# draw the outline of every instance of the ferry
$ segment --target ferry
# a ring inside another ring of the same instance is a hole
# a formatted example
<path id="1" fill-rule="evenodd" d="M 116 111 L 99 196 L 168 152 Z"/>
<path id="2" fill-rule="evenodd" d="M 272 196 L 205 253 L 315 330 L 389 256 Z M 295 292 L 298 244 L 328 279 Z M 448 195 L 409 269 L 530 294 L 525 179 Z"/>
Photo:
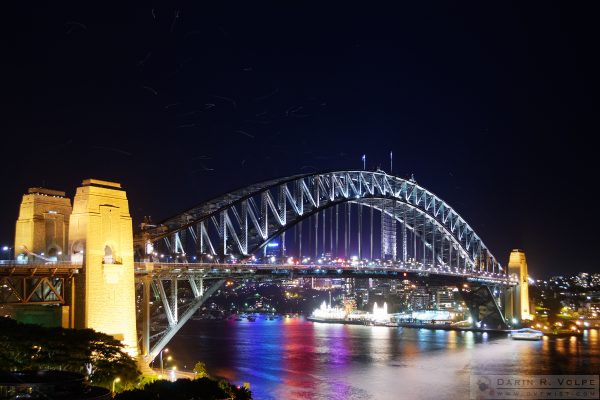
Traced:
<path id="1" fill-rule="evenodd" d="M 512 330 L 509 335 L 513 340 L 541 340 L 544 335 L 545 334 L 541 331 L 529 328 L 523 328 L 518 330 Z"/>

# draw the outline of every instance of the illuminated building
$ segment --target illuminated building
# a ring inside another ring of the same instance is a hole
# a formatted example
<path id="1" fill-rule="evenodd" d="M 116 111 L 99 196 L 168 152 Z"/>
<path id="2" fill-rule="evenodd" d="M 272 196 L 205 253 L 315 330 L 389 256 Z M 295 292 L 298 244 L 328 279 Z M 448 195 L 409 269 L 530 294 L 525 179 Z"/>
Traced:
<path id="1" fill-rule="evenodd" d="M 429 308 L 429 303 L 430 297 L 427 288 L 424 286 L 419 286 L 414 289 L 410 295 L 410 305 L 412 310 L 425 310 Z"/>
<path id="2" fill-rule="evenodd" d="M 445 287 L 446 288 L 441 288 L 436 290 L 435 294 L 436 302 L 436 309 L 452 309 L 454 301 L 454 295 L 453 288 L 449 288 Z"/>

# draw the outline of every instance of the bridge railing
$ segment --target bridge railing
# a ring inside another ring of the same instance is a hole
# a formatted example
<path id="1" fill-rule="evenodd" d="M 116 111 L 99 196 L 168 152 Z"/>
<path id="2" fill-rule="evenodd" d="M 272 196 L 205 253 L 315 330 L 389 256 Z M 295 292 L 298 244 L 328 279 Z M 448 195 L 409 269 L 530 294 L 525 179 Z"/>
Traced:
<path id="1" fill-rule="evenodd" d="M 81 261 L 66 261 L 60 260 L 54 261 L 50 261 L 34 259 L 35 260 L 28 260 L 24 261 L 16 260 L 0 260 L 0 266 L 19 266 L 26 265 L 24 266 L 39 265 L 75 265 L 80 266 L 84 263 Z"/>
<path id="2" fill-rule="evenodd" d="M 484 271 L 475 272 L 467 269 L 436 267 L 431 267 L 420 265 L 374 265 L 366 266 L 343 264 L 345 265 L 319 264 L 274 264 L 230 263 L 180 263 L 158 262 L 135 262 L 135 269 L 137 274 L 164 272 L 208 272 L 215 271 L 228 273 L 262 271 L 279 271 L 308 272 L 314 275 L 320 272 L 365 272 L 374 271 L 403 272 L 421 274 L 428 274 L 463 277 L 472 279 L 502 281 L 514 283 L 514 277 L 510 277 L 503 273 Z"/>
<path id="3" fill-rule="evenodd" d="M 4 276 L 25 275 L 33 276 L 34 275 L 46 275 L 50 276 L 64 274 L 70 275 L 78 272 L 83 266 L 82 262 L 59 261 L 35 261 L 25 262 L 9 260 L 0 261 L 0 275 Z"/>
<path id="4" fill-rule="evenodd" d="M 179 263 L 157 262 L 134 262 L 135 274 L 141 275 L 162 272 L 208 272 L 215 271 L 229 273 L 233 275 L 237 272 L 242 273 L 251 273 L 255 271 L 291 271 L 315 275 L 321 272 L 356 272 L 381 271 L 439 275 L 463 277 L 473 279 L 478 279 L 513 282 L 516 278 L 503 273 L 486 271 L 475 271 L 468 269 L 413 264 L 395 265 L 371 265 L 367 266 L 344 264 L 269 264 L 235 263 Z M 0 262 L 0 275 L 33 274 L 75 273 L 84 266 L 81 262 L 59 261 L 54 262 L 42 261 L 31 261 L 26 263 L 8 260 Z"/>

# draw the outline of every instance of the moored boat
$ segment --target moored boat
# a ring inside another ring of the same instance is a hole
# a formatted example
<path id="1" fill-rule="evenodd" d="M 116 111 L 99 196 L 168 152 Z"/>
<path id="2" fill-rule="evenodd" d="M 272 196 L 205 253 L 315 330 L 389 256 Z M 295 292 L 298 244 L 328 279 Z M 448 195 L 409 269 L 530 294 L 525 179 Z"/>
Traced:
<path id="1" fill-rule="evenodd" d="M 511 331 L 509 335 L 513 340 L 541 340 L 544 335 L 545 334 L 541 331 L 529 328 L 521 328 L 523 329 L 515 330 Z"/>

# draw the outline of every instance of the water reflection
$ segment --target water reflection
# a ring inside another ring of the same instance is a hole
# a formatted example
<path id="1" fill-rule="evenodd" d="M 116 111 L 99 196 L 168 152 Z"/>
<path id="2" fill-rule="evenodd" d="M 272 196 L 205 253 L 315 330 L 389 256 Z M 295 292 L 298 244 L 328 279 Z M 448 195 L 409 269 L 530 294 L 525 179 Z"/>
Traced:
<path id="1" fill-rule="evenodd" d="M 222 376 L 237 383 L 249 382 L 256 399 L 377 399 L 398 398 L 400 387 L 404 398 L 438 397 L 440 393 L 453 393 L 455 398 L 468 398 L 469 377 L 473 373 L 508 374 L 597 373 L 600 367 L 599 331 L 588 331 L 582 338 L 546 339 L 538 342 L 512 341 L 504 335 L 481 333 L 312 323 L 297 317 L 273 321 L 258 318 L 256 322 L 238 321 L 190 321 L 168 346 L 179 365 L 193 366 L 199 359 L 205 362 L 211 374 Z"/>

